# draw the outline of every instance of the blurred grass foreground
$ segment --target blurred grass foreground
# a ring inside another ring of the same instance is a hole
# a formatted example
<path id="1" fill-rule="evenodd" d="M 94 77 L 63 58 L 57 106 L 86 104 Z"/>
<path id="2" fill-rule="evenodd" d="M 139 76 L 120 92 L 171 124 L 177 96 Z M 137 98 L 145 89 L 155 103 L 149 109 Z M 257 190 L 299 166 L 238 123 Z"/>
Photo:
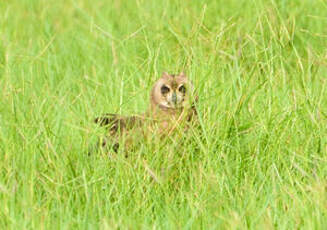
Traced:
<path id="1" fill-rule="evenodd" d="M 327 2 L 323 0 L 244 0 L 180 1 L 114 0 L 110 1 L 88 0 L 10 0 L 0 2 L 0 229 L 327 229 L 327 95 L 326 91 L 327 57 Z M 88 156 L 87 151 L 105 131 L 93 125 L 94 116 L 107 112 L 127 114 L 141 113 L 147 109 L 151 85 L 165 70 L 172 73 L 184 70 L 192 80 L 199 96 L 198 105 L 200 128 L 184 135 L 180 141 L 170 140 L 159 146 L 155 143 L 143 143 L 126 158 L 121 153 L 110 159 L 102 151 Z"/>

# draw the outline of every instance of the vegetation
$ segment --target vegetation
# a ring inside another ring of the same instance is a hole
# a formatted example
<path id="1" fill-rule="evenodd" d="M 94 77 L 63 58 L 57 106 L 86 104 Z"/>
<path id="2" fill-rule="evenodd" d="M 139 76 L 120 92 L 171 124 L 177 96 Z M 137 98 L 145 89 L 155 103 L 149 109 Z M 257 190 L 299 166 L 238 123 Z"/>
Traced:
<path id="1" fill-rule="evenodd" d="M 115 0 L 109 1 L 79 0 L 11 0 L 0 3 L 0 207 L 0 229 L 214 229 L 324 229 L 327 225 L 327 88 L 327 2 L 323 0 L 268 0 L 248 1 L 244 0 L 180 1 Z M 189 75 L 197 89 L 200 127 L 176 138 L 167 139 L 165 143 L 143 143 L 125 158 L 122 151 L 112 158 L 100 151 L 87 155 L 88 151 L 105 131 L 93 124 L 94 117 L 106 112 L 125 114 L 141 113 L 147 109 L 151 84 L 165 71 L 173 73 L 182 70 Z"/>

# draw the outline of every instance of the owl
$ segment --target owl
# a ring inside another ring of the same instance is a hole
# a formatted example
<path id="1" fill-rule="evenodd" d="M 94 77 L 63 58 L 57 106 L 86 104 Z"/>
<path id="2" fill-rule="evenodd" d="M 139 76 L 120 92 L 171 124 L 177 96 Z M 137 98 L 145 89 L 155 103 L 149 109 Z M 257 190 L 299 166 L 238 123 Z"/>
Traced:
<path id="1" fill-rule="evenodd" d="M 154 134 L 160 136 L 160 139 L 170 135 L 178 129 L 186 131 L 189 127 L 196 119 L 197 114 L 195 104 L 197 99 L 194 95 L 194 89 L 192 83 L 184 73 L 176 74 L 169 74 L 164 72 L 161 77 L 157 80 L 152 88 L 150 95 L 150 105 L 148 111 L 140 115 L 126 116 L 109 113 L 95 119 L 95 123 L 96 123 L 107 128 L 108 132 L 108 137 L 101 141 L 101 146 L 111 146 L 116 153 L 118 151 L 120 140 L 124 137 L 125 149 L 134 144 L 139 136 L 145 137 L 150 136 L 147 134 Z"/>

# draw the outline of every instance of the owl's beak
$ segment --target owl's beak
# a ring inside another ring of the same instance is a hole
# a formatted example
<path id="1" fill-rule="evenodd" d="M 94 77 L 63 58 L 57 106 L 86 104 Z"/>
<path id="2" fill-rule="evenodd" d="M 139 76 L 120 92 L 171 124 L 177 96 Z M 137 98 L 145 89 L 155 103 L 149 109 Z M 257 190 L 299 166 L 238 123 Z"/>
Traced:
<path id="1" fill-rule="evenodd" d="M 172 101 L 174 104 L 175 106 L 177 103 L 177 96 L 175 92 L 172 94 Z"/>

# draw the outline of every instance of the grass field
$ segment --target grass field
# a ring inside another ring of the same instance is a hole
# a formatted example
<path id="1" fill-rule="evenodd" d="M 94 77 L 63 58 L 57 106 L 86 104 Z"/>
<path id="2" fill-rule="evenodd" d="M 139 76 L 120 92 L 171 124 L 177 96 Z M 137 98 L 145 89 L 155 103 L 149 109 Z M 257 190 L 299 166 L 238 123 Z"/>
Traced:
<path id="1" fill-rule="evenodd" d="M 240 0 L 184 1 L 114 0 L 110 1 L 90 0 L 10 0 L 0 2 L 0 229 L 327 229 L 327 0 Z M 109 158 L 101 151 L 88 156 L 87 151 L 104 132 L 93 124 L 94 117 L 105 112 L 126 114 L 141 113 L 147 109 L 151 85 L 165 71 L 173 73 L 183 70 L 189 75 L 197 89 L 200 127 L 174 139 L 167 139 L 165 143 L 145 143 L 138 146 L 126 160 L 121 152 L 114 158 Z"/>

